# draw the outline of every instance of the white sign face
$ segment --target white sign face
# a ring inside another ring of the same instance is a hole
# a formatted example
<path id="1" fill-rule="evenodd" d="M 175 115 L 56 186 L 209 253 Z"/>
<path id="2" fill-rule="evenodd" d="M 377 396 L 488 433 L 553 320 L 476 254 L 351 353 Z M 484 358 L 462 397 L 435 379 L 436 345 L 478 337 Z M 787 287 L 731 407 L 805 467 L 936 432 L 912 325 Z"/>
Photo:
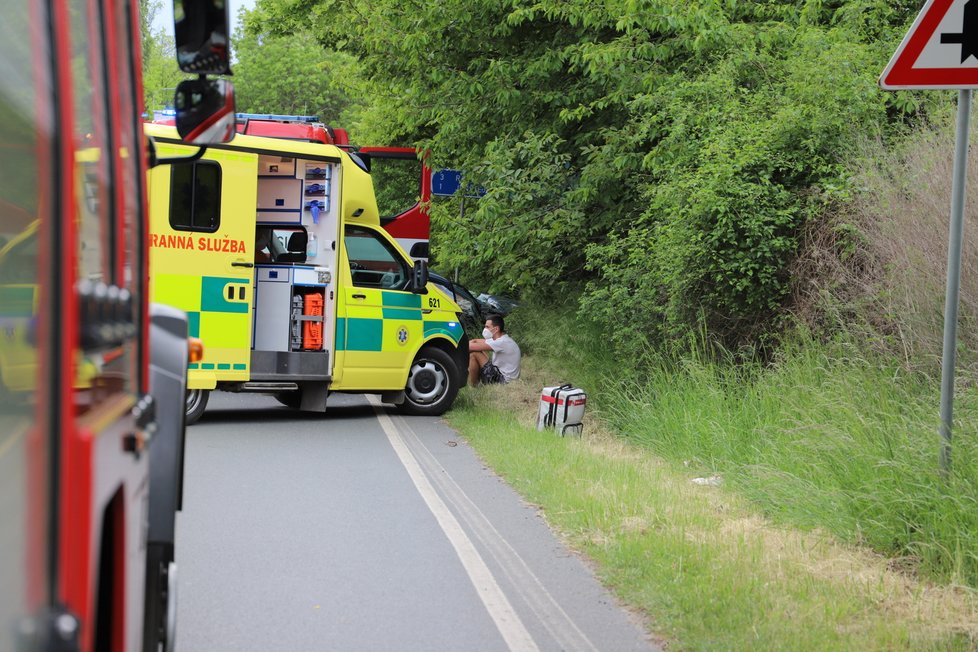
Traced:
<path id="1" fill-rule="evenodd" d="M 973 32 L 970 39 L 964 39 L 963 29 L 965 22 L 965 5 L 969 4 L 970 13 L 978 9 L 978 2 L 969 3 L 961 1 L 952 3 L 924 47 L 914 65 L 915 68 L 978 68 L 978 48 L 967 47 L 970 43 L 978 41 L 978 32 Z"/>
<path id="2" fill-rule="evenodd" d="M 928 0 L 881 76 L 880 85 L 885 89 L 919 88 L 946 89 L 978 88 L 978 0 Z"/>

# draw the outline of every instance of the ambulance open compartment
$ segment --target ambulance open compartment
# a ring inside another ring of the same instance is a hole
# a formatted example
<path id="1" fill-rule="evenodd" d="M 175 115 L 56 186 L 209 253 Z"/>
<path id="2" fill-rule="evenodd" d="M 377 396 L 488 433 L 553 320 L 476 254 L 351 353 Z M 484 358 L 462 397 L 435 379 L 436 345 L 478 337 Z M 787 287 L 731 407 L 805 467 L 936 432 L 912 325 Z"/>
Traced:
<path id="1" fill-rule="evenodd" d="M 332 163 L 264 155 L 259 157 L 258 200 L 257 227 L 270 228 L 287 251 L 272 262 L 255 264 L 254 326 L 251 362 L 251 380 L 256 381 L 327 381 L 331 379 L 331 359 L 334 348 L 332 327 L 335 313 L 335 243 L 338 219 L 331 199 Z"/>
<path id="2" fill-rule="evenodd" d="M 251 360 L 252 380 L 275 380 L 287 376 L 293 380 L 327 380 L 330 375 L 329 363 L 332 332 L 325 327 L 331 313 L 332 280 L 330 270 L 318 266 L 269 264 L 256 266 L 256 278 L 254 327 L 254 342 Z"/>

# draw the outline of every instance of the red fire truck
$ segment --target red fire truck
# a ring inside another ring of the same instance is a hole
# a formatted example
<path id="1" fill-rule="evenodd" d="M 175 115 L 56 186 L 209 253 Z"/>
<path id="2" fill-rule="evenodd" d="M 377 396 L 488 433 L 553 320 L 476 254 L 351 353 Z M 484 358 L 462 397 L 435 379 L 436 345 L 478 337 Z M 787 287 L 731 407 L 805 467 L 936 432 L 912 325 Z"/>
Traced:
<path id="1" fill-rule="evenodd" d="M 138 0 L 11 0 L 0 23 L 0 306 L 0 650 L 160 650 L 173 646 L 173 523 L 180 500 L 185 379 L 189 352 L 185 315 L 147 302 L 146 171 L 154 156 L 142 133 Z M 227 68 L 227 16 L 222 0 L 176 0 L 178 57 L 183 70 L 219 74 Z M 226 82 L 201 78 L 183 83 L 177 93 L 181 131 L 195 143 L 215 142 L 233 135 L 233 97 Z"/>

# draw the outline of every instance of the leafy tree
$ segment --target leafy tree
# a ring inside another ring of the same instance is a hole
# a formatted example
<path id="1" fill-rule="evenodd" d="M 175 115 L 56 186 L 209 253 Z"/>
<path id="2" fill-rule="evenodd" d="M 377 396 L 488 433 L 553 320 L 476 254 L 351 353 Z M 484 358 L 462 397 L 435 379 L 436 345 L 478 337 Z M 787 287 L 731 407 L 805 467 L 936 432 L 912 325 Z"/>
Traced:
<path id="1" fill-rule="evenodd" d="M 143 60 L 143 77 L 144 93 L 147 112 L 171 106 L 176 85 L 186 76 L 179 70 L 176 61 L 174 40 L 163 30 L 153 30 L 153 21 L 162 7 L 162 0 L 140 0 L 140 15 L 141 45 Z"/>
<path id="2" fill-rule="evenodd" d="M 435 206 L 433 240 L 439 260 L 502 289 L 545 296 L 583 287 L 582 312 L 601 321 L 625 349 L 646 337 L 660 342 L 701 327 L 731 344 L 756 338 L 768 330 L 784 308 L 801 226 L 847 196 L 850 176 L 843 163 L 859 133 L 896 134 L 908 112 L 921 110 L 911 96 L 880 93 L 875 80 L 918 6 L 877 0 L 760 0 L 753 2 L 654 0 L 548 0 L 503 2 L 405 3 L 400 0 L 259 0 L 253 19 L 271 34 L 288 34 L 312 27 L 321 40 L 358 58 L 366 102 L 360 125 L 375 138 L 411 142 L 432 149 L 434 163 L 461 167 L 489 192 L 461 224 L 452 205 Z"/>
<path id="3" fill-rule="evenodd" d="M 241 27 L 235 35 L 234 44 L 236 59 L 234 69 L 237 109 L 243 112 L 315 115 L 325 122 L 340 126 L 343 114 L 351 105 L 350 98 L 335 81 L 335 77 L 349 74 L 352 63 L 351 56 L 329 51 L 319 44 L 310 32 L 301 32 L 285 37 L 251 31 Z M 245 9 L 243 15 L 245 24 L 254 25 Z"/>

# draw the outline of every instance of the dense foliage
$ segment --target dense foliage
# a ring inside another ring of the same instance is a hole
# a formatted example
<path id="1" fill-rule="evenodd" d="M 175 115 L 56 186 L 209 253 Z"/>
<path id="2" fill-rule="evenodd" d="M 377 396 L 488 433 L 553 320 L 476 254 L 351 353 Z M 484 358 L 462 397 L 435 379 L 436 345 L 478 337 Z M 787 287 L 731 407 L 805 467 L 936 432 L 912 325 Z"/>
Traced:
<path id="1" fill-rule="evenodd" d="M 355 61 L 348 55 L 323 48 L 309 32 L 303 32 L 284 38 L 271 35 L 256 27 L 247 32 L 238 28 L 232 38 L 233 82 L 235 86 L 236 109 L 240 112 L 316 115 L 328 123 L 342 122 L 344 112 L 354 111 L 359 107 L 339 81 L 355 76 Z M 154 29 L 153 23 L 162 10 L 162 0 L 140 0 L 141 42 L 145 101 L 147 111 L 171 107 L 175 89 L 180 81 L 189 76 L 180 71 L 176 64 L 174 38 L 165 29 Z M 249 11 L 242 10 L 239 19 L 244 22 L 249 21 Z"/>
<path id="2" fill-rule="evenodd" d="M 241 112 L 299 115 L 313 115 L 328 123 L 336 124 L 352 101 L 336 84 L 334 80 L 343 76 L 351 64 L 349 56 L 326 50 L 306 31 L 286 38 L 238 31 L 233 42 L 235 55 L 234 72 L 237 110 Z"/>
<path id="3" fill-rule="evenodd" d="M 325 44 L 358 57 L 370 107 L 360 135 L 430 146 L 436 165 L 462 167 L 489 192 L 460 223 L 456 206 L 436 206 L 435 254 L 444 266 L 460 267 L 467 278 L 492 283 L 495 289 L 540 296 L 583 286 L 582 309 L 610 326 L 622 342 L 667 337 L 701 326 L 728 341 L 750 339 L 769 326 L 787 297 L 789 263 L 797 251 L 799 226 L 845 195 L 849 181 L 842 159 L 859 133 L 886 133 L 895 118 L 915 109 L 913 96 L 881 93 L 875 80 L 918 5 L 870 0 L 740 2 L 727 0 L 688 3 L 674 0 L 543 1 L 402 3 L 398 0 L 259 0 L 254 19 L 264 29 L 285 35 L 312 27 Z"/>
<path id="4" fill-rule="evenodd" d="M 186 75 L 179 70 L 176 61 L 174 40 L 164 30 L 154 29 L 153 22 L 162 9 L 162 0 L 140 0 L 140 15 L 142 67 L 145 103 L 144 110 L 149 112 L 172 105 L 174 93 L 177 85 Z"/>

